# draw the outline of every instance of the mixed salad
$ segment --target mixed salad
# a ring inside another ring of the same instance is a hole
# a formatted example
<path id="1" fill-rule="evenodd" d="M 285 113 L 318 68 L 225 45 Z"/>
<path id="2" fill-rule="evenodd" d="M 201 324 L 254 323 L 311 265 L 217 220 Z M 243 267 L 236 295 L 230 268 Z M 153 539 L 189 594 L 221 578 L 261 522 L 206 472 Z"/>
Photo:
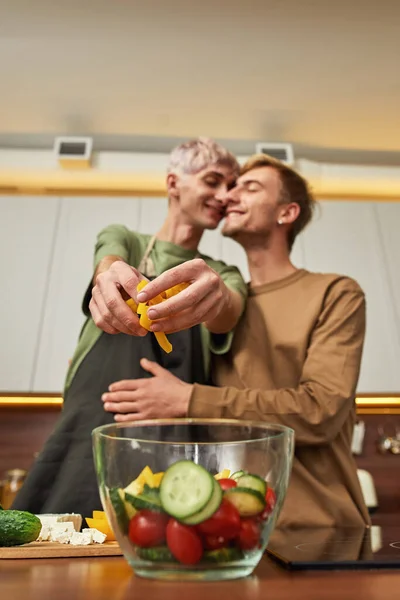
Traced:
<path id="1" fill-rule="evenodd" d="M 155 562 L 175 561 L 187 565 L 193 565 L 202 560 L 209 562 L 224 562 L 238 560 L 248 551 L 260 549 L 263 525 L 273 510 L 276 500 L 274 490 L 258 475 L 239 471 L 232 474 L 227 469 L 213 477 L 205 468 L 188 460 L 182 460 L 173 464 L 163 473 L 152 473 L 149 467 L 145 468 L 137 479 L 125 488 L 113 488 L 108 491 L 120 527 L 128 537 L 140 558 Z"/>

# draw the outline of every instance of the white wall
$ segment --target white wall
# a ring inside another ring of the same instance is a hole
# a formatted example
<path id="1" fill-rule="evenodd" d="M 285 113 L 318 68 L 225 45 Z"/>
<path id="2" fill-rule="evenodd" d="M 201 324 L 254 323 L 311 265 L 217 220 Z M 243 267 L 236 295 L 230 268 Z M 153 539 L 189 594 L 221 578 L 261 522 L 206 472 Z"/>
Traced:
<path id="1" fill-rule="evenodd" d="M 96 235 L 102 227 L 111 223 L 123 223 L 142 232 L 153 233 L 158 229 L 164 218 L 167 208 L 166 200 L 159 198 L 96 198 L 0 197 L 0 239 L 2 286 L 0 321 L 0 391 L 61 391 L 69 359 L 73 352 L 84 319 L 80 309 L 82 297 L 92 274 L 92 256 Z M 400 317 L 400 272 L 398 268 L 400 244 L 397 232 L 400 226 L 400 203 L 342 202 L 321 202 L 321 214 L 297 241 L 293 253 L 295 265 L 313 270 L 345 273 L 359 281 L 367 296 L 367 336 L 358 392 L 400 392 Z M 244 254 L 240 246 L 220 236 L 218 232 L 207 232 L 201 244 L 201 251 L 239 266 L 247 279 L 248 272 Z"/>

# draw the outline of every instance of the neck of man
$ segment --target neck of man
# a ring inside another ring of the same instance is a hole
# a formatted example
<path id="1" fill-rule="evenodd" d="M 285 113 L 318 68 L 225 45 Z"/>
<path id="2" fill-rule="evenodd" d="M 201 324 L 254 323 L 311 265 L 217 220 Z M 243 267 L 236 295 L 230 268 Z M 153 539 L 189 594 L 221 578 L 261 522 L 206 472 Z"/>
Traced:
<path id="1" fill-rule="evenodd" d="M 251 282 L 252 287 L 275 282 L 282 279 L 294 273 L 298 270 L 291 262 L 285 238 L 281 240 L 274 240 L 274 244 L 271 240 L 264 240 L 262 244 L 255 240 L 242 244 L 246 252 Z"/>
<path id="2" fill-rule="evenodd" d="M 204 231 L 203 229 L 195 227 L 194 225 L 187 222 L 185 215 L 175 210 L 170 206 L 168 214 L 166 219 L 156 236 L 157 240 L 166 241 L 179 246 L 187 250 L 196 251 Z"/>

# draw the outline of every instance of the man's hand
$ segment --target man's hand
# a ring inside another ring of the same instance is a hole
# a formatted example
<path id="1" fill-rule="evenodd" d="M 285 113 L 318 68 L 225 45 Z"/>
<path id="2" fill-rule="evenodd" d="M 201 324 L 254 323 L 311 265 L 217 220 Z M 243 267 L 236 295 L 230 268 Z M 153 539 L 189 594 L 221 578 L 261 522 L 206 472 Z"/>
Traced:
<path id="1" fill-rule="evenodd" d="M 155 332 L 162 331 L 169 333 L 185 329 L 204 322 L 213 333 L 224 333 L 230 331 L 236 324 L 242 310 L 242 301 L 239 294 L 231 291 L 227 288 L 219 275 L 201 259 L 196 259 L 186 262 L 165 272 L 149 283 L 138 295 L 138 302 L 145 302 L 179 283 L 190 283 L 187 288 L 165 301 L 149 308 L 147 315 L 152 320 L 158 321 L 152 324 L 151 330 Z"/>
<path id="2" fill-rule="evenodd" d="M 124 333 L 130 335 L 143 336 L 149 332 L 140 326 L 138 317 L 127 305 L 124 299 L 123 293 L 127 300 L 130 297 L 136 301 L 137 289 L 137 284 L 144 278 L 138 271 L 121 260 L 118 260 L 113 262 L 109 268 L 96 276 L 95 283 L 92 292 L 92 296 L 89 306 L 92 317 L 97 327 L 110 334 Z"/>
<path id="3" fill-rule="evenodd" d="M 192 385 L 184 382 L 156 363 L 143 358 L 140 363 L 143 369 L 152 374 L 152 378 L 124 380 L 113 383 L 109 387 L 109 392 L 103 394 L 102 399 L 106 411 L 115 413 L 115 421 L 135 421 L 156 418 L 170 418 L 183 417 L 187 415 L 192 389 Z"/>

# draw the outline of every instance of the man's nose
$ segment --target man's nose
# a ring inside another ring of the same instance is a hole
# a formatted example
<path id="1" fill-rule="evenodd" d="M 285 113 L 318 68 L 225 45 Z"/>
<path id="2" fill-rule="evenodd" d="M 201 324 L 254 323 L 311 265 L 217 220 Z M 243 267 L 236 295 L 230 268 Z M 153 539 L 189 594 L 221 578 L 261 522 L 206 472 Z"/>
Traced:
<path id="1" fill-rule="evenodd" d="M 220 186 L 215 196 L 215 198 L 221 205 L 225 207 L 227 205 L 228 201 L 228 196 L 229 192 L 227 188 L 227 186 Z"/>
<path id="2" fill-rule="evenodd" d="M 220 187 L 215 197 L 225 208 L 229 203 L 233 203 L 238 201 L 237 195 L 236 190 L 237 192 L 237 186 L 229 187 L 225 184 Z"/>
<path id="3" fill-rule="evenodd" d="M 239 197 L 238 188 L 239 187 L 235 186 L 233 188 L 227 189 L 224 195 L 224 199 L 223 200 L 225 209 L 228 205 L 230 205 L 237 204 L 239 201 Z"/>

